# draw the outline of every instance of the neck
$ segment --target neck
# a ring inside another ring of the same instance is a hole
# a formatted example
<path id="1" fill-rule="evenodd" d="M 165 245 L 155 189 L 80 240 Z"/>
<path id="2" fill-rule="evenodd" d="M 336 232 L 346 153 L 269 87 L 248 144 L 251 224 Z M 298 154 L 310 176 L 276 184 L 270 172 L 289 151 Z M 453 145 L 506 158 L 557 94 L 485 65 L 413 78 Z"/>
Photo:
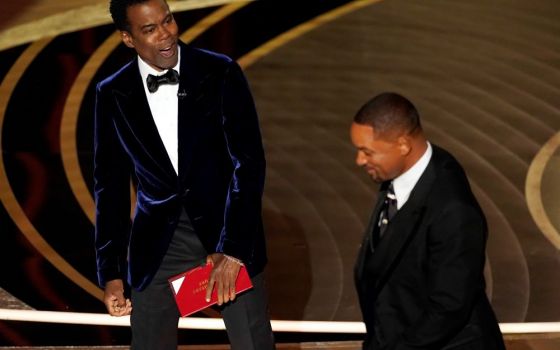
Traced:
<path id="1" fill-rule="evenodd" d="M 427 149 L 427 140 L 423 137 L 419 137 L 414 139 L 411 143 L 411 149 L 407 157 L 405 165 L 405 170 L 404 168 L 403 173 L 405 172 L 417 163 L 419 159 L 423 156 Z"/>

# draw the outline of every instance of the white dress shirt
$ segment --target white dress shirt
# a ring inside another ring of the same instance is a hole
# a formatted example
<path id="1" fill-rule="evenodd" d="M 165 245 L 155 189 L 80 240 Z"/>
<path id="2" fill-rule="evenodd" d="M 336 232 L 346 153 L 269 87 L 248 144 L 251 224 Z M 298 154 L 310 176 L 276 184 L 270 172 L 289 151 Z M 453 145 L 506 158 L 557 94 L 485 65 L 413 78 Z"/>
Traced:
<path id="1" fill-rule="evenodd" d="M 397 210 L 399 210 L 407 201 L 414 187 L 427 167 L 431 158 L 433 151 L 430 143 L 427 141 L 427 148 L 425 152 L 422 156 L 412 167 L 392 181 L 395 194 L 397 201 Z"/>
<path id="2" fill-rule="evenodd" d="M 165 74 L 167 70 L 160 72 L 151 67 L 138 56 L 138 64 L 144 87 L 151 113 L 162 141 L 173 166 L 178 175 L 178 98 L 177 96 L 179 84 L 162 84 L 155 93 L 150 93 L 148 89 L 146 79 L 149 73 L 156 76 Z M 180 47 L 178 47 L 178 60 L 177 64 L 173 69 L 180 73 Z"/>

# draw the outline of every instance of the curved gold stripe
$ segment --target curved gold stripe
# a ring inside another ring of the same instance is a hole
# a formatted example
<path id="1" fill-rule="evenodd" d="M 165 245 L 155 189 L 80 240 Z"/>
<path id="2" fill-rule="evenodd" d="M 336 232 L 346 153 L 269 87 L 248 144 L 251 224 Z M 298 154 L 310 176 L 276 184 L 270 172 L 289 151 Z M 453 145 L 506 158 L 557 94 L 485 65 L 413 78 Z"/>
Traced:
<path id="1" fill-rule="evenodd" d="M 49 36 L 53 37 L 62 34 L 111 23 L 111 19 L 107 9 L 107 4 L 104 2 L 99 4 L 84 6 L 53 15 L 37 20 L 0 31 L 0 51 L 21 44 L 34 41 Z M 172 11 L 176 12 L 223 5 L 238 2 L 242 0 L 172 0 L 168 2 Z"/>
<path id="2" fill-rule="evenodd" d="M 47 260 L 61 272 L 72 281 L 98 298 L 102 297 L 101 292 L 95 285 L 85 278 L 66 261 L 46 242 L 27 217 L 16 198 L 9 184 L 4 165 L 3 152 L 0 152 L 0 198 L 7 212 L 18 228 L 25 236 L 28 240 Z M 11 97 L 13 91 L 24 72 L 35 58 L 52 39 L 44 39 L 31 45 L 25 50 L 12 67 L 6 76 L 0 87 L 0 125 L 3 125 L 7 105 Z M 1 134 L 0 136 L 0 149 L 2 146 Z"/>
<path id="3" fill-rule="evenodd" d="M 354 0 L 354 1 L 330 11 L 302 24 L 282 34 L 260 46 L 239 59 L 238 62 L 242 68 L 246 68 L 262 57 L 293 40 L 322 25 L 334 20 L 346 14 L 367 6 L 382 0 Z"/>
<path id="4" fill-rule="evenodd" d="M 94 222 L 95 210 L 94 202 L 84 180 L 79 163 L 76 141 L 77 123 L 78 122 L 79 110 L 89 83 L 101 65 L 109 55 L 121 42 L 121 38 L 119 32 L 115 32 L 103 43 L 89 59 L 80 72 L 70 90 L 65 104 L 62 116 L 60 130 L 60 142 L 62 162 L 68 182 L 74 195 L 81 207 L 92 223 Z"/>
<path id="5" fill-rule="evenodd" d="M 200 35 L 212 26 L 228 16 L 233 13 L 249 4 L 252 0 L 248 1 L 240 1 L 240 2 L 221 7 L 197 23 L 182 34 L 179 38 L 184 42 L 190 42 Z"/>
<path id="6" fill-rule="evenodd" d="M 525 194 L 529 210 L 536 224 L 546 237 L 556 248 L 560 250 L 560 234 L 551 222 L 545 210 L 542 200 L 541 191 L 542 179 L 545 168 L 551 158 L 558 149 L 560 145 L 560 132 L 556 134 L 542 147 L 533 160 L 528 170 L 525 187 Z"/>

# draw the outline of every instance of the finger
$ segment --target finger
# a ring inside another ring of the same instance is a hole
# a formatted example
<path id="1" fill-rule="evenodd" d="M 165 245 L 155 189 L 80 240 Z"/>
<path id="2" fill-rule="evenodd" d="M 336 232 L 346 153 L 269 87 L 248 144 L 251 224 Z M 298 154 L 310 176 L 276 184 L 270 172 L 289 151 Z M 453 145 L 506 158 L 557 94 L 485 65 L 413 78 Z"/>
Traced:
<path id="1" fill-rule="evenodd" d="M 113 303 L 112 308 L 112 314 L 115 316 L 122 316 L 127 314 L 128 310 L 128 305 L 126 301 L 122 302 L 124 303 L 119 303 L 117 302 Z"/>
<path id="2" fill-rule="evenodd" d="M 239 271 L 238 266 L 235 266 L 234 272 L 232 272 L 230 283 L 230 290 L 229 288 L 230 300 L 233 301 L 236 297 L 236 283 L 238 272 Z"/>
<path id="3" fill-rule="evenodd" d="M 113 295 L 106 295 L 105 294 L 104 303 L 108 308 L 111 305 L 115 304 L 113 303 L 118 299 Z"/>
<path id="4" fill-rule="evenodd" d="M 210 302 L 211 298 L 211 295 L 215 284 L 215 280 L 213 276 L 214 275 L 212 275 L 207 286 L 206 292 L 206 296 L 205 298 L 206 302 Z"/>
<path id="5" fill-rule="evenodd" d="M 235 300 L 236 296 L 236 294 L 235 283 L 233 283 L 230 288 L 229 293 L 230 291 L 230 299 L 231 301 Z"/>
<path id="6" fill-rule="evenodd" d="M 119 293 L 112 293 L 108 295 L 106 301 L 106 305 L 110 304 L 110 306 L 117 306 L 121 307 L 125 305 L 126 304 L 126 300 L 123 293 L 121 292 L 117 292 Z"/>
<path id="7" fill-rule="evenodd" d="M 117 315 L 115 310 L 113 306 L 111 305 L 106 305 L 107 312 L 112 316 L 116 316 Z"/>
<path id="8" fill-rule="evenodd" d="M 126 302 L 123 313 L 123 317 L 125 315 L 130 315 L 132 311 L 132 304 L 130 300 L 131 299 L 126 299 Z"/>
<path id="9" fill-rule="evenodd" d="M 236 297 L 236 283 L 237 277 L 239 273 L 240 267 L 238 264 L 234 263 L 231 267 L 229 277 L 229 290 L 228 288 L 229 296 L 230 300 L 233 301 Z"/>
<path id="10" fill-rule="evenodd" d="M 114 316 L 115 312 L 116 300 L 116 298 L 107 298 L 104 302 L 107 310 L 110 315 Z"/>
<path id="11" fill-rule="evenodd" d="M 218 282 L 217 285 L 218 291 L 217 289 L 218 301 L 218 305 L 222 305 L 224 302 L 224 295 L 223 297 L 224 289 L 224 282 L 223 275 Z"/>
<path id="12" fill-rule="evenodd" d="M 237 276 L 238 266 L 234 263 L 230 263 L 227 270 L 227 274 L 225 275 L 226 279 L 224 293 L 226 302 L 235 300 L 235 285 Z"/>
<path id="13" fill-rule="evenodd" d="M 112 308 L 113 310 L 112 314 L 115 316 L 121 316 L 121 315 L 123 311 L 120 306 L 116 305 L 115 304 Z"/>
<path id="14" fill-rule="evenodd" d="M 109 314 L 112 316 L 122 316 L 122 314 L 125 308 L 117 305 L 111 305 L 111 307 L 109 309 Z"/>
<path id="15" fill-rule="evenodd" d="M 226 279 L 223 285 L 222 293 L 223 297 L 223 303 L 226 303 L 230 301 L 230 287 L 227 279 Z"/>

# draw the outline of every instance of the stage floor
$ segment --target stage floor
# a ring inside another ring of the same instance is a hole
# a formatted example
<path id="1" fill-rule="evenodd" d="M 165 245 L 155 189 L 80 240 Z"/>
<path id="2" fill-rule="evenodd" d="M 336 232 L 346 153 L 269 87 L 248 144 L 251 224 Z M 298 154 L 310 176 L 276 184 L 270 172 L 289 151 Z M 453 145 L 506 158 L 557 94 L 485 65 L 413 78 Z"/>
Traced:
<path id="1" fill-rule="evenodd" d="M 554 350 L 560 348 L 560 334 L 549 334 L 547 335 L 526 335 L 511 337 L 506 337 L 506 344 L 507 350 Z M 350 342 L 313 342 L 277 344 L 277 350 L 361 350 L 361 342 L 352 341 Z M 110 350 L 129 350 L 129 346 L 115 346 L 111 347 L 0 347 L 0 350 Z M 196 346 L 179 346 L 178 350 L 228 350 L 231 348 L 226 345 L 200 345 Z"/>

